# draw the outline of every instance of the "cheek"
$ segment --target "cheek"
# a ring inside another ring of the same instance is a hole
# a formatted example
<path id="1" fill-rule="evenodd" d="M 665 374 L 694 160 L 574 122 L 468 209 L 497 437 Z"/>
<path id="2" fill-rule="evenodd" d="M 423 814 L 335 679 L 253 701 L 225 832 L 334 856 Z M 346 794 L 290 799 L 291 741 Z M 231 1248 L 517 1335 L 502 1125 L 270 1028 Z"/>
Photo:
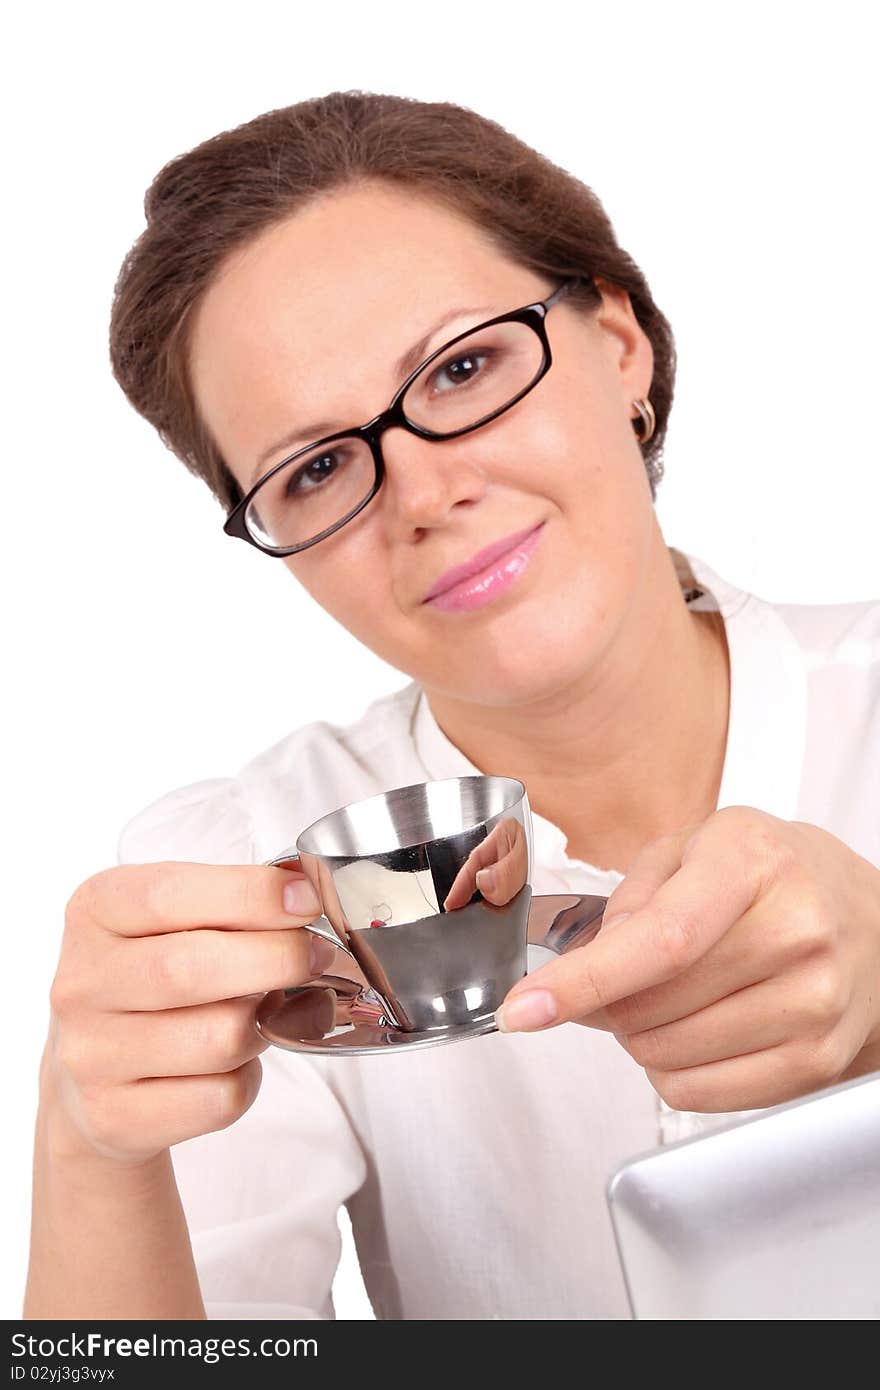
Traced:
<path id="1" fill-rule="evenodd" d="M 603 403 L 594 409 L 590 401 L 572 399 L 566 404 L 548 411 L 519 442 L 518 454 L 522 459 L 522 486 L 531 493 L 545 496 L 559 511 L 567 536 L 579 555 L 571 557 L 575 570 L 607 572 L 622 564 L 626 569 L 628 552 L 643 545 L 651 505 L 643 462 L 634 435 L 627 437 L 625 417 L 622 424 Z"/>
<path id="2" fill-rule="evenodd" d="M 542 409 L 527 420 L 517 438 L 517 455 L 523 459 L 522 467 L 532 487 L 551 492 L 563 506 L 587 507 L 595 521 L 619 505 L 623 494 L 631 493 L 638 480 L 638 467 L 643 467 L 634 434 L 618 404 L 599 381 L 560 372 L 542 403 Z"/>
<path id="3" fill-rule="evenodd" d="M 553 407 L 575 429 L 586 436 L 597 457 L 617 454 L 621 460 L 635 450 L 641 458 L 632 418 L 635 414 L 632 395 L 616 352 L 609 354 L 607 348 L 589 337 L 582 341 L 575 338 L 564 343 L 564 356 L 555 362 L 547 379 L 552 378 Z"/>
<path id="4" fill-rule="evenodd" d="M 290 572 L 316 603 L 356 636 L 369 635 L 386 620 L 391 600 L 389 563 L 386 546 L 375 517 L 365 514 L 311 550 L 283 561 Z"/>

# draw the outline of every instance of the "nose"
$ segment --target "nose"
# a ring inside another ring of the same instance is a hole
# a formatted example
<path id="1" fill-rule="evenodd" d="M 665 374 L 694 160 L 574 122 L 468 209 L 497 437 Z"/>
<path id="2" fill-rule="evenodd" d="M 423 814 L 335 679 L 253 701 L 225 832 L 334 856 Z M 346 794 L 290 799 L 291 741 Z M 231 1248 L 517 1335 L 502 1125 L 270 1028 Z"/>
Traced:
<path id="1" fill-rule="evenodd" d="M 479 446 L 471 434 L 448 440 L 428 440 L 415 435 L 403 428 L 395 426 L 384 433 L 381 442 L 385 471 L 383 504 L 388 522 L 400 537 L 407 539 L 445 523 L 455 507 L 474 505 L 485 495 L 489 485 L 487 474 L 479 459 Z"/>

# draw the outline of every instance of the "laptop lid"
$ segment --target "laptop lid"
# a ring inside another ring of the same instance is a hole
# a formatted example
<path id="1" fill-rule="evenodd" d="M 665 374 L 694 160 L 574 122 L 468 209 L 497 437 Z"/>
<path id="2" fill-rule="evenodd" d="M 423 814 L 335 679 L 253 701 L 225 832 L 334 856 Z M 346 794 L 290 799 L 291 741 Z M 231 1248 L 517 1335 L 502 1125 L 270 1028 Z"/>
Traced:
<path id="1" fill-rule="evenodd" d="M 873 1319 L 880 1317 L 880 1072 L 765 1111 L 750 1118 L 627 1161 L 609 1179 L 607 1197 L 633 1315 L 640 1319 Z"/>

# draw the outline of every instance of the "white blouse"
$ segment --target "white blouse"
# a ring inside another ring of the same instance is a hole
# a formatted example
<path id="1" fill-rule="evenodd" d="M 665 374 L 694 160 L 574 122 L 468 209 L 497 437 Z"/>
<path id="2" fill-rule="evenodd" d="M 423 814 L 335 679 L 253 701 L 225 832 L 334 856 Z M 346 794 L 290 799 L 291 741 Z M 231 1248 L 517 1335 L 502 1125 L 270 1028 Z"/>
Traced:
<path id="1" fill-rule="evenodd" d="M 441 1048 L 359 1057 L 312 1057 L 270 1047 L 262 1056 L 263 1086 L 252 1108 L 232 1127 L 179 1144 L 171 1150 L 209 1318 L 334 1317 L 331 1288 L 340 1250 L 336 1211 L 347 1205 L 366 1289 L 379 1319 L 616 1319 L 630 1316 L 605 1201 L 605 1181 L 622 1160 L 730 1118 L 673 1112 L 658 1098 L 642 1070 L 608 1033 L 569 1023 L 537 1034 L 496 1034 Z M 719 609 L 725 622 L 731 667 L 729 731 L 718 806 L 741 804 L 824 827 L 880 868 L 880 600 L 823 606 L 769 603 L 724 581 L 700 560 L 671 550 L 686 600 L 693 609 Z M 188 861 L 259 864 L 283 850 L 310 822 L 345 803 L 405 784 L 479 772 L 443 734 L 421 689 L 413 682 L 371 704 L 356 722 L 343 728 L 317 719 L 254 758 L 235 775 L 179 788 L 149 806 L 124 827 L 119 862 Z M 567 856 L 565 834 L 534 812 L 534 893 L 610 894 L 623 875 Z"/>

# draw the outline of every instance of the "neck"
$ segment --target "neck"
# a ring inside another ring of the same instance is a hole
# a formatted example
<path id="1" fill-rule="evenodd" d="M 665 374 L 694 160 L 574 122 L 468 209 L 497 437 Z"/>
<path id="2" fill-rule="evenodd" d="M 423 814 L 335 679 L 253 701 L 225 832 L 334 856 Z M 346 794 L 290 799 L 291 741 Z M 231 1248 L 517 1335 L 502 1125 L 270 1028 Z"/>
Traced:
<path id="1" fill-rule="evenodd" d="M 664 543 L 623 627 L 598 668 L 584 671 L 572 685 L 520 706 L 499 708 L 458 701 L 443 693 L 426 690 L 436 721 L 449 739 L 483 773 L 516 777 L 526 785 L 531 807 L 566 833 L 568 856 L 625 874 L 633 857 L 648 841 L 705 819 L 716 809 L 725 755 L 729 708 L 729 659 L 723 621 L 719 613 L 691 613 L 685 605 L 670 553 Z"/>

